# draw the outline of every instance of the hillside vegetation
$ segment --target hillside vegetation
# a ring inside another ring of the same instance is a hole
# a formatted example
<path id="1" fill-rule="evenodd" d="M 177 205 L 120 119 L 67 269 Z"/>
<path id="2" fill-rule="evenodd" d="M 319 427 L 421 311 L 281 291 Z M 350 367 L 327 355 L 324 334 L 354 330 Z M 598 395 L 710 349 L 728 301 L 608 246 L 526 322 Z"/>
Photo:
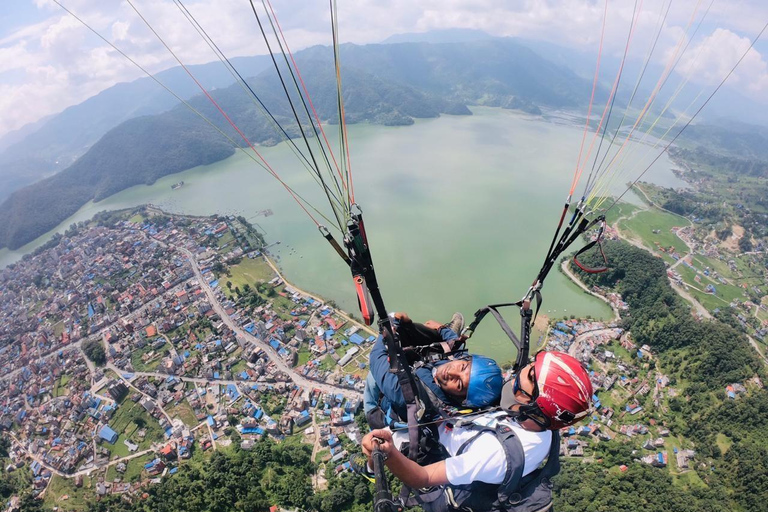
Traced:
<path id="1" fill-rule="evenodd" d="M 625 511 L 638 510 L 639 502 L 646 511 L 767 511 L 768 507 L 764 494 L 768 480 L 768 448 L 764 442 L 768 433 L 768 390 L 755 386 L 744 396 L 735 401 L 726 401 L 725 386 L 737 382 L 746 382 L 757 376 L 765 381 L 765 368 L 743 334 L 732 326 L 719 320 L 699 321 L 694 319 L 687 304 L 671 289 L 662 260 L 624 242 L 611 242 L 604 245 L 611 269 L 603 274 L 581 274 L 581 278 L 590 285 L 600 285 L 618 290 L 630 306 L 629 315 L 623 322 L 638 345 L 648 344 L 658 353 L 659 365 L 684 392 L 669 401 L 669 409 L 658 418 L 676 436 L 681 436 L 693 442 L 697 455 L 706 458 L 696 469 L 705 486 L 682 485 L 664 472 L 639 464 L 631 464 L 633 454 L 626 451 L 627 446 L 614 440 L 601 447 L 602 457 L 593 464 L 567 462 L 556 481 L 558 509 L 565 512 L 606 510 Z M 733 442 L 725 453 L 717 446 L 718 435 Z M 594 254 L 583 259 L 588 264 L 597 265 L 603 260 Z M 625 472 L 617 471 L 620 464 L 630 464 L 629 470 Z"/>

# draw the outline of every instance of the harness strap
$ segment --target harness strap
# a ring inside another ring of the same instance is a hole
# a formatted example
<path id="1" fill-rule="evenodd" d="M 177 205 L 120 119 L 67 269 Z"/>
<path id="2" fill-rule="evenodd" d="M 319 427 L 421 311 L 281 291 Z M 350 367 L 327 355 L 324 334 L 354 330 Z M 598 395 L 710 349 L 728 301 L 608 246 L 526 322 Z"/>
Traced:
<path id="1" fill-rule="evenodd" d="M 524 452 L 522 444 L 514 431 L 510 426 L 499 424 L 495 430 L 495 433 L 504 450 L 507 464 L 506 473 L 504 478 L 498 489 L 498 498 L 501 503 L 508 503 L 513 495 L 512 490 L 517 490 L 521 485 L 521 481 L 524 468 L 524 464 L 516 464 L 512 457 L 512 453 L 507 447 L 507 441 L 513 438 L 515 443 L 519 450 L 519 452 Z M 523 453 L 523 462 L 525 457 Z"/>
<path id="2" fill-rule="evenodd" d="M 602 241 L 605 225 L 605 221 L 603 216 L 596 218 L 593 223 L 600 221 L 601 225 L 596 238 L 581 249 L 574 255 L 573 262 L 582 270 L 588 273 L 599 273 L 608 270 L 608 262 L 602 247 Z M 598 267 L 587 267 L 578 261 L 578 256 L 594 247 L 596 245 L 597 245 L 605 265 Z"/>
<path id="3" fill-rule="evenodd" d="M 513 369 L 516 373 L 521 368 L 527 364 L 529 355 L 530 335 L 532 323 L 535 319 L 541 306 L 542 300 L 541 294 L 538 288 L 532 287 L 525 299 L 512 303 L 505 303 L 489 305 L 478 310 L 475 314 L 475 318 L 465 332 L 467 338 L 471 337 L 482 320 L 490 313 L 495 318 L 502 330 L 512 342 L 517 350 L 517 357 Z M 501 307 L 518 306 L 521 317 L 521 337 L 517 336 L 505 320 L 499 311 Z M 535 298 L 536 304 L 535 314 L 530 311 L 530 297 Z"/>

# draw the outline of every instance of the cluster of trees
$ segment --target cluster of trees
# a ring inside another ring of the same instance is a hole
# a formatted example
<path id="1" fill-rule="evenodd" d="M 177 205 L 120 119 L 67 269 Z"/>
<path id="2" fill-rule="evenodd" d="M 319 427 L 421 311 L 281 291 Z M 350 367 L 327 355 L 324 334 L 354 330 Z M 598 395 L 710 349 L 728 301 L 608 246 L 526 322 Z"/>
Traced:
<path id="1" fill-rule="evenodd" d="M 148 498 L 130 503 L 117 496 L 108 497 L 90 505 L 89 512 L 225 512 L 253 512 L 266 511 L 273 505 L 295 510 L 316 510 L 322 512 L 363 512 L 371 509 L 372 496 L 369 484 L 357 475 L 330 476 L 327 490 L 313 494 L 311 478 L 316 468 L 311 461 L 311 447 L 295 442 L 285 442 L 278 444 L 263 438 L 249 452 L 237 448 L 230 454 L 215 452 L 206 465 L 184 464 L 173 477 L 165 479 L 162 484 L 148 487 Z"/>
<path id="2" fill-rule="evenodd" d="M 719 389 L 730 383 L 742 381 L 755 375 L 762 365 L 744 335 L 732 326 L 719 321 L 695 321 L 690 312 L 690 306 L 679 297 L 669 285 L 664 262 L 646 251 L 622 242 L 609 241 L 604 244 L 604 250 L 612 268 L 602 274 L 583 274 L 582 278 L 588 283 L 616 289 L 630 306 L 629 315 L 623 322 L 625 327 L 631 330 L 634 340 L 640 345 L 647 344 L 663 353 L 675 350 L 685 350 L 686 377 L 705 386 L 710 391 Z M 599 256 L 593 254 L 583 258 L 587 264 L 597 264 Z"/>
<path id="3" fill-rule="evenodd" d="M 672 485 L 669 475 L 652 468 L 631 466 L 628 472 L 621 474 L 607 470 L 617 461 L 604 457 L 605 469 L 596 464 L 581 469 L 578 478 L 564 471 L 557 481 L 563 490 L 559 498 L 564 504 L 558 510 L 637 510 L 638 504 L 649 510 L 745 510 L 768 511 L 768 502 L 762 498 L 768 482 L 768 449 L 764 441 L 768 435 L 768 390 L 755 389 L 733 401 L 726 398 L 725 385 L 737 382 L 742 383 L 756 375 L 767 376 L 764 368 L 743 334 L 729 323 L 718 320 L 698 321 L 693 318 L 686 303 L 674 293 L 667 280 L 663 261 L 642 250 L 622 242 L 608 242 L 604 248 L 612 269 L 602 274 L 581 275 L 585 282 L 614 288 L 621 293 L 630 306 L 628 318 L 624 322 L 638 344 L 648 344 L 656 349 L 663 369 L 686 388 L 684 394 L 669 400 L 670 412 L 663 420 L 673 432 L 694 441 L 697 454 L 715 459 L 715 466 L 703 468 L 702 477 L 708 487 L 685 489 Z M 726 450 L 719 449 L 718 440 L 725 438 L 730 444 Z M 599 263 L 597 256 L 584 257 L 586 264 Z M 585 495 L 591 496 L 591 505 L 583 499 Z M 607 493 L 602 492 L 605 485 L 611 490 Z M 582 471 L 587 471 L 590 475 L 585 479 Z"/>
<path id="4" fill-rule="evenodd" d="M 96 340 L 87 340 L 83 342 L 82 349 L 84 353 L 92 362 L 98 366 L 104 366 L 106 363 L 106 353 L 100 341 Z"/>
<path id="5" fill-rule="evenodd" d="M 603 511 L 620 512 L 698 512 L 704 510 L 715 512 L 731 512 L 734 508 L 729 496 L 717 489 L 704 487 L 687 490 L 673 483 L 673 479 L 668 473 L 644 464 L 630 464 L 626 472 L 620 471 L 611 458 L 606 458 L 601 461 L 586 464 L 571 460 L 563 460 L 561 473 L 556 478 L 554 492 L 556 497 L 555 508 L 558 512 L 599 512 Z M 622 463 L 629 459 L 624 458 Z"/>

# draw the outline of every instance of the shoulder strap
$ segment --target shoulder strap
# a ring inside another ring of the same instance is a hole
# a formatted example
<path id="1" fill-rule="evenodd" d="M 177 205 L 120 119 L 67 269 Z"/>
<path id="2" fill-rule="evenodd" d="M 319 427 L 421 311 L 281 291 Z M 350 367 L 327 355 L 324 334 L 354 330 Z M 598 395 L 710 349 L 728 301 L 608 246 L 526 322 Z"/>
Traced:
<path id="1" fill-rule="evenodd" d="M 525 459 L 525 455 L 523 447 L 513 428 L 507 425 L 499 424 L 495 431 L 497 437 L 503 448 L 505 454 L 507 465 L 506 473 L 504 478 L 498 489 L 498 499 L 500 503 L 507 503 L 514 492 L 519 488 L 524 469 Z"/>

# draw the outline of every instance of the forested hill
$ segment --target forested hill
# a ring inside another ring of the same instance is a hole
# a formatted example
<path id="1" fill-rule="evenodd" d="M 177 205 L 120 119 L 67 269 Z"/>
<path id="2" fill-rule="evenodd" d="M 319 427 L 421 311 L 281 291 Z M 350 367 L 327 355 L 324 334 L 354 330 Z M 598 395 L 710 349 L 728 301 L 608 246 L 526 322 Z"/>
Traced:
<path id="1" fill-rule="evenodd" d="M 657 367 L 681 393 L 653 412 L 652 421 L 669 429 L 670 437 L 693 446 L 696 452 L 695 479 L 684 471 L 665 472 L 634 461 L 638 456 L 632 445 L 616 440 L 598 444 L 593 463 L 587 464 L 567 459 L 555 482 L 556 509 L 561 512 L 602 511 L 691 512 L 768 511 L 766 496 L 768 481 L 768 391 L 758 382 L 765 382 L 767 375 L 765 366 L 750 345 L 745 334 L 733 315 L 723 313 L 712 320 L 696 320 L 690 313 L 690 307 L 670 286 L 663 260 L 624 242 L 605 242 L 604 250 L 610 264 L 609 272 L 597 274 L 580 273 L 580 277 L 590 286 L 597 285 L 618 291 L 629 305 L 629 315 L 623 315 L 622 326 L 629 330 L 637 346 L 648 344 L 657 356 Z M 749 383 L 749 391 L 733 402 L 726 397 L 725 386 L 740 382 Z M 596 266 L 603 262 L 597 253 L 583 257 L 584 264 Z M 618 469 L 623 463 L 629 467 L 625 472 Z"/>
<path id="2" fill-rule="evenodd" d="M 348 121 L 393 125 L 411 124 L 414 118 L 438 117 L 441 113 L 470 114 L 466 104 L 488 104 L 536 112 L 539 104 L 556 107 L 577 105 L 577 98 L 587 98 L 590 84 L 536 57 L 532 52 L 505 39 L 457 45 L 408 44 L 359 46 L 345 45 L 342 53 L 345 105 Z M 165 113 L 132 119 L 111 130 L 72 165 L 60 173 L 15 192 L 0 207 L 4 221 L 0 228 L 0 247 L 18 248 L 53 228 L 92 199 L 97 201 L 126 188 L 139 184 L 150 184 L 160 177 L 226 158 L 235 151 L 231 144 L 196 115 L 181 105 Z M 323 121 L 337 122 L 334 74 L 330 48 L 314 47 L 299 53 L 298 62 Z M 253 142 L 269 145 L 279 142 L 282 138 L 238 84 L 215 91 L 214 96 Z M 253 88 L 291 136 L 300 135 L 274 70 L 266 70 L 250 81 Z M 197 96 L 190 102 L 240 143 L 240 139 L 203 96 Z"/>
<path id="3" fill-rule="evenodd" d="M 367 46 L 345 45 L 342 61 L 345 65 L 365 70 L 384 78 L 410 85 L 424 91 L 471 104 L 502 105 L 512 97 L 537 105 L 556 107 L 576 107 L 588 101 L 592 83 L 580 78 L 567 68 L 553 64 L 528 48 L 511 40 L 497 38 L 472 42 L 433 44 L 421 43 L 405 43 Z M 309 56 L 323 52 L 324 48 L 311 48 L 303 52 Z M 602 91 L 598 93 L 604 101 L 606 93 Z"/>
<path id="4" fill-rule="evenodd" d="M 68 166 L 81 156 L 109 130 L 130 119 L 144 115 L 154 115 L 172 109 L 179 101 L 159 86 L 149 76 L 126 83 L 120 83 L 107 89 L 79 104 L 70 107 L 48 119 L 19 139 L 5 146 L 7 136 L 0 140 L 0 200 L 4 199 L 14 191 Z M 235 81 L 219 62 L 190 66 L 197 79 L 207 88 L 223 88 Z M 180 66 L 156 74 L 157 78 L 182 98 L 189 99 L 200 92 Z M 271 64 L 269 57 L 265 56 L 234 58 L 233 63 L 246 76 L 254 76 Z"/>

